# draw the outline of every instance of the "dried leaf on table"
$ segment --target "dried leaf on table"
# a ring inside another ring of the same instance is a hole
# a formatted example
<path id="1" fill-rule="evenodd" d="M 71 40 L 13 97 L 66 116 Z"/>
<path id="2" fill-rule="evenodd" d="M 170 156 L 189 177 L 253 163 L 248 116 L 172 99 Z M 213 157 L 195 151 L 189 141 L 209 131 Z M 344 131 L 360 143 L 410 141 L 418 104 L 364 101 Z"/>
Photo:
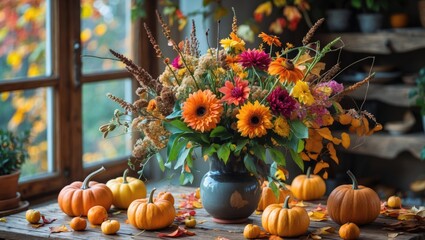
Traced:
<path id="1" fill-rule="evenodd" d="M 327 214 L 323 212 L 317 211 L 310 211 L 309 213 L 308 211 L 308 216 L 309 216 L 311 221 L 326 221 L 327 219 Z"/>
<path id="2" fill-rule="evenodd" d="M 118 215 L 122 212 L 120 211 L 115 211 L 111 214 L 114 215 Z"/>
<path id="3" fill-rule="evenodd" d="M 201 208 L 203 207 L 200 199 L 196 197 L 196 192 L 192 192 L 194 193 L 186 194 L 182 194 L 181 196 L 183 200 L 180 201 L 180 203 L 179 208 L 188 209 Z"/>
<path id="4" fill-rule="evenodd" d="M 64 232 L 68 232 L 68 230 L 66 226 L 64 225 L 60 225 L 62 226 L 50 227 L 49 228 L 51 233 L 57 233 Z"/>
<path id="5" fill-rule="evenodd" d="M 46 218 L 43 214 L 41 217 L 44 224 L 49 224 L 55 221 L 56 220 L 58 219 L 52 218 L 54 219 L 50 219 Z"/>
<path id="6" fill-rule="evenodd" d="M 282 240 L 284 239 L 279 236 L 275 235 L 271 235 L 269 238 L 269 240 Z"/>
<path id="7" fill-rule="evenodd" d="M 399 234 L 403 234 L 401 232 L 399 233 L 388 233 L 388 237 L 389 239 L 393 239 L 396 238 Z"/>
<path id="8" fill-rule="evenodd" d="M 7 218 L 3 217 L 1 219 L 0 217 L 0 222 L 7 222 Z"/>
<path id="9" fill-rule="evenodd" d="M 306 207 L 310 205 L 305 203 L 302 201 L 302 200 L 298 202 L 293 206 L 302 207 Z"/>
<path id="10" fill-rule="evenodd" d="M 215 238 L 215 240 L 230 240 L 230 239 L 223 237 L 218 236 L 218 237 Z"/>
<path id="11" fill-rule="evenodd" d="M 184 236 L 192 236 L 197 235 L 193 232 L 189 231 L 188 230 L 184 228 L 178 227 L 174 232 L 170 233 L 160 233 L 156 236 L 161 237 L 172 237 L 172 238 Z"/>
<path id="12" fill-rule="evenodd" d="M 329 227 L 324 227 L 317 229 L 312 232 L 313 235 L 324 235 L 332 233 L 334 233 L 337 231 L 332 227 L 327 226 Z"/>

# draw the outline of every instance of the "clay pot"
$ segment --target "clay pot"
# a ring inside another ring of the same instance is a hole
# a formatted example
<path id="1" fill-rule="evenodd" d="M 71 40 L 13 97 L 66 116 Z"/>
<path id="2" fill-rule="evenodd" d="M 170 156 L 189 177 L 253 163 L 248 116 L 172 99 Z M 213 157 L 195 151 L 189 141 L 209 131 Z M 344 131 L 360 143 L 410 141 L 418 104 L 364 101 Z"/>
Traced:
<path id="1" fill-rule="evenodd" d="M 391 27 L 396 28 L 402 28 L 407 26 L 408 24 L 408 15 L 405 13 L 395 13 L 390 16 L 390 23 Z"/>
<path id="2" fill-rule="evenodd" d="M 20 170 L 16 172 L 11 174 L 5 175 L 0 176 L 0 182 L 2 186 L 0 189 L 0 200 L 15 198 L 18 191 L 18 181 L 20 174 Z"/>

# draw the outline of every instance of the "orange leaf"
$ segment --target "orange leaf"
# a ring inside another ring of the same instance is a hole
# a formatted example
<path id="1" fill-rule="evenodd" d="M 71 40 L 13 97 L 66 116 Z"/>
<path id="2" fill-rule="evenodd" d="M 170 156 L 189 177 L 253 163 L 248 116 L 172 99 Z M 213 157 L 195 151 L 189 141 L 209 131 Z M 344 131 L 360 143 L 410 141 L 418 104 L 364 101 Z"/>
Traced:
<path id="1" fill-rule="evenodd" d="M 346 149 L 348 149 L 351 144 L 351 142 L 349 134 L 348 134 L 344 132 L 342 134 L 341 132 L 342 146 Z"/>
<path id="2" fill-rule="evenodd" d="M 323 179 L 328 179 L 328 173 L 326 170 L 323 175 L 322 174 Z"/>
<path id="3" fill-rule="evenodd" d="M 314 211 L 310 211 L 312 212 L 308 212 L 308 216 L 309 215 L 311 221 L 326 221 L 327 219 L 326 213 L 322 212 Z M 319 232 L 318 234 L 320 234 Z"/>
<path id="4" fill-rule="evenodd" d="M 300 155 L 302 160 L 305 161 L 310 161 L 310 157 L 304 152 L 300 152 L 302 153 Z"/>
<path id="5" fill-rule="evenodd" d="M 322 116 L 323 126 L 328 126 L 332 125 L 334 121 L 333 117 L 329 114 Z"/>
<path id="6" fill-rule="evenodd" d="M 330 141 L 327 145 L 327 148 L 329 151 L 331 159 L 332 159 L 336 162 L 335 163 L 339 164 L 339 160 L 336 154 L 336 151 L 334 146 Z"/>
<path id="7" fill-rule="evenodd" d="M 339 115 L 339 119 L 338 119 L 341 124 L 343 125 L 347 125 L 351 123 L 352 119 L 351 115 L 350 115 L 347 113 Z"/>
<path id="8" fill-rule="evenodd" d="M 284 239 L 276 235 L 271 235 L 269 238 L 269 240 L 282 240 Z"/>
<path id="9" fill-rule="evenodd" d="M 62 226 L 50 227 L 49 228 L 51 233 L 57 233 L 64 232 L 68 232 L 68 230 L 66 226 L 64 225 L 60 225 Z"/>
<path id="10" fill-rule="evenodd" d="M 306 150 L 309 152 L 320 153 L 323 147 L 322 140 L 318 140 L 310 139 L 310 138 L 306 140 L 305 149 Z"/>
<path id="11" fill-rule="evenodd" d="M 316 174 L 322 170 L 322 169 L 330 167 L 329 166 L 329 164 L 323 161 L 319 161 L 321 162 L 317 162 L 313 172 L 313 174 Z"/>
<path id="12" fill-rule="evenodd" d="M 174 238 L 179 237 L 184 235 L 191 236 L 197 235 L 193 232 L 189 231 L 188 230 L 184 228 L 178 227 L 174 232 L 168 233 L 160 233 L 156 236 L 161 237 L 170 237 Z"/>
<path id="13" fill-rule="evenodd" d="M 367 118 L 368 117 L 363 116 L 362 119 L 363 124 L 364 128 L 364 133 L 368 133 L 369 131 L 369 122 Z"/>
<path id="14" fill-rule="evenodd" d="M 323 128 L 317 129 L 315 130 L 324 138 L 328 140 L 332 141 L 333 137 L 331 131 L 330 132 L 329 128 L 325 127 L 327 128 Z"/>
<path id="15" fill-rule="evenodd" d="M 335 145 L 339 145 L 342 141 L 342 140 L 335 137 L 332 139 L 332 141 Z"/>
<path id="16" fill-rule="evenodd" d="M 308 156 L 311 158 L 309 159 L 317 160 L 317 159 L 319 155 L 319 153 L 310 153 L 309 151 Z"/>

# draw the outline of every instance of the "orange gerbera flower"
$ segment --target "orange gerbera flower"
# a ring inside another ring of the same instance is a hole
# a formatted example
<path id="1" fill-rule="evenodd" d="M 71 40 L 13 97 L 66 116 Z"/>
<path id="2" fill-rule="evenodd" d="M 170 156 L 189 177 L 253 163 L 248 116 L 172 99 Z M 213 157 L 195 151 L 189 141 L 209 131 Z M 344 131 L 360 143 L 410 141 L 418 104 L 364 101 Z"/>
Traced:
<path id="1" fill-rule="evenodd" d="M 237 124 L 237 128 L 240 133 L 244 137 L 248 136 L 249 138 L 260 137 L 267 134 L 267 129 L 271 129 L 273 127 L 273 123 L 271 122 L 272 114 L 268 107 L 262 105 L 256 100 L 254 104 L 249 102 L 243 106 L 241 108 L 239 112 L 236 116 L 238 119 Z"/>
<path id="2" fill-rule="evenodd" d="M 269 35 L 263 32 L 257 36 L 263 39 L 262 40 L 262 41 L 270 46 L 273 45 L 280 47 L 282 45 L 280 41 L 277 36 Z"/>
<path id="3" fill-rule="evenodd" d="M 211 130 L 211 129 L 215 128 L 220 119 L 223 109 L 223 107 L 219 99 L 217 99 L 215 94 L 214 94 L 209 90 L 199 90 L 194 93 L 189 95 L 188 99 L 184 103 L 182 109 L 182 117 L 185 123 L 190 127 L 195 130 L 202 132 L 206 132 Z"/>
<path id="4" fill-rule="evenodd" d="M 270 63 L 268 70 L 268 73 L 272 75 L 279 75 L 279 78 L 280 82 L 288 81 L 289 82 L 294 82 L 294 83 L 300 80 L 304 77 L 303 72 L 299 69 L 295 67 L 291 60 L 280 57 Z"/>

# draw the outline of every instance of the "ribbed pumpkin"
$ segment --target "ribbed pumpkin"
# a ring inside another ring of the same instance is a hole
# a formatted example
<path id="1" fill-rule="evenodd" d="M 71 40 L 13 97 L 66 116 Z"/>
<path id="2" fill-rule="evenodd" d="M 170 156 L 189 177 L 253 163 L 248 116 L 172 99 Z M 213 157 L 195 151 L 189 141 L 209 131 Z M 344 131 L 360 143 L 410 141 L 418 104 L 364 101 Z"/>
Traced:
<path id="1" fill-rule="evenodd" d="M 359 185 L 354 175 L 349 171 L 346 172 L 350 177 L 353 185 L 347 184 L 339 186 L 332 191 L 328 198 L 327 205 L 327 211 L 332 220 L 339 224 L 343 224 L 350 222 L 360 225 L 370 223 L 374 221 L 379 216 L 381 207 L 380 199 L 379 198 L 375 191 L 367 187 Z"/>
<path id="2" fill-rule="evenodd" d="M 146 197 L 146 188 L 144 182 L 139 179 L 127 176 L 128 172 L 127 168 L 122 175 L 124 176 L 109 180 L 106 184 L 111 190 L 113 194 L 113 200 L 112 204 L 117 208 L 123 209 L 127 209 L 130 204 L 134 200 Z"/>
<path id="3" fill-rule="evenodd" d="M 102 166 L 101 168 L 91 173 L 85 178 L 83 182 L 79 181 L 76 181 L 64 187 L 60 192 L 58 196 L 58 202 L 59 206 L 64 213 L 71 217 L 78 216 L 86 216 L 90 208 L 97 205 L 103 206 L 107 210 L 109 210 L 112 204 L 113 196 L 112 192 L 105 184 L 96 182 L 94 181 L 90 181 L 94 176 L 100 173 L 106 169 Z"/>
<path id="4" fill-rule="evenodd" d="M 247 239 L 253 239 L 258 238 L 261 232 L 261 230 L 259 226 L 254 224 L 248 224 L 244 227 L 243 236 Z"/>
<path id="5" fill-rule="evenodd" d="M 301 207 L 297 207 L 289 208 L 288 202 L 290 197 L 286 196 L 284 204 L 272 204 L 267 207 L 264 211 L 261 219 L 263 228 L 271 234 L 276 235 L 283 237 L 296 237 L 301 235 L 305 233 L 308 229 L 310 221 L 307 211 Z"/>
<path id="6" fill-rule="evenodd" d="M 272 204 L 281 203 L 283 203 L 287 195 L 293 198 L 293 195 L 291 191 L 285 188 L 279 188 L 279 198 L 277 198 L 269 184 L 276 184 L 274 183 L 269 183 L 268 186 L 264 186 L 262 189 L 262 193 L 260 199 L 257 209 L 258 211 L 262 211 L 268 206 Z"/>
<path id="7" fill-rule="evenodd" d="M 321 177 L 317 175 L 311 174 L 311 168 L 309 167 L 305 175 L 303 174 L 296 176 L 293 180 L 291 186 L 291 190 L 293 194 L 297 199 L 302 200 L 314 200 L 319 199 L 325 195 L 326 189 L 326 185 L 324 181 Z"/>
<path id="8" fill-rule="evenodd" d="M 176 213 L 175 209 L 173 205 L 170 201 L 162 199 L 157 199 L 154 203 L 153 196 L 156 189 L 154 188 L 151 192 L 149 198 L 141 199 L 134 200 L 130 205 L 127 211 L 128 220 L 130 224 L 139 229 L 150 230 L 162 229 L 168 226 L 173 223 Z"/>
<path id="9" fill-rule="evenodd" d="M 175 202 L 174 196 L 170 192 L 162 191 L 163 192 L 159 192 L 156 199 L 155 198 L 155 202 L 157 199 L 161 199 L 170 201 L 172 204 L 173 206 Z"/>

